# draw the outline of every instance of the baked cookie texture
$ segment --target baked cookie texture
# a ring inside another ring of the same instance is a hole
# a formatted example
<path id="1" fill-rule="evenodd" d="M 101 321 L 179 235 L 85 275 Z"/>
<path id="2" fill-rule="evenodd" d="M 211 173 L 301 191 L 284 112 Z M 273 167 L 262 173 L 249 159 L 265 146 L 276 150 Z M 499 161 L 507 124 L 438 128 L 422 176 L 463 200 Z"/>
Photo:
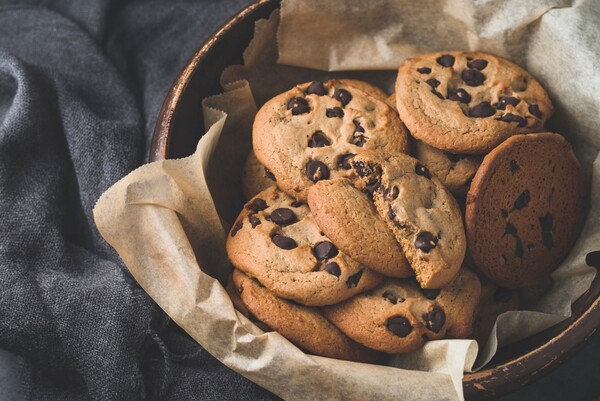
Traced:
<path id="1" fill-rule="evenodd" d="M 568 141 L 560 135 L 551 133 L 515 135 L 504 142 L 487 155 L 475 176 L 467 197 L 465 221 L 470 255 L 478 270 L 498 285 L 510 288 L 526 287 L 542 283 L 567 254 L 579 234 L 586 211 L 587 189 L 580 165 L 576 158 Z"/>
<path id="2" fill-rule="evenodd" d="M 453 153 L 483 154 L 488 152 L 512 135 L 539 131 L 553 112 L 553 106 L 546 92 L 533 76 L 512 62 L 490 54 L 467 51 L 449 51 L 419 55 L 405 60 L 399 69 L 395 89 L 397 107 L 400 117 L 414 137 L 436 148 Z"/>
<path id="3" fill-rule="evenodd" d="M 347 254 L 353 259 L 379 273 L 391 277 L 399 277 L 404 278 L 415 275 L 407 261 L 401 248 L 394 235 L 377 212 L 371 200 L 368 195 L 355 188 L 350 181 L 343 179 L 318 181 L 308 190 L 308 203 L 315 221 L 320 228 L 340 250 Z"/>
<path id="4" fill-rule="evenodd" d="M 413 147 L 413 155 L 432 173 L 439 178 L 442 183 L 455 197 L 464 198 L 470 186 L 472 180 L 484 157 L 477 155 L 453 154 L 437 149 L 421 141 L 415 140 Z"/>
<path id="5" fill-rule="evenodd" d="M 226 245 L 227 254 L 233 265 L 250 276 L 255 278 L 277 296 L 310 306 L 328 305 L 339 302 L 376 286 L 383 280 L 382 276 L 368 269 L 340 251 L 320 230 L 313 218 L 307 205 L 296 201 L 273 185 L 258 195 L 246 204 L 230 231 Z"/>
<path id="6" fill-rule="evenodd" d="M 352 172 L 347 160 L 352 156 L 373 148 L 384 154 L 406 153 L 409 149 L 408 133 L 397 113 L 384 102 L 379 100 L 358 89 L 340 86 L 339 82 L 329 81 L 324 83 L 316 81 L 299 85 L 292 89 L 271 99 L 258 111 L 253 127 L 253 148 L 258 160 L 273 173 L 281 189 L 298 200 L 306 200 L 308 188 L 316 182 L 322 180 L 349 177 Z"/>
<path id="7" fill-rule="evenodd" d="M 343 303 L 322 308 L 324 316 L 352 339 L 370 348 L 387 353 L 406 353 L 419 348 L 428 340 L 439 339 L 443 338 L 447 330 L 447 320 L 445 311 L 436 301 L 428 299 L 422 292 L 418 285 L 412 279 L 391 279 L 375 289 L 364 294 L 358 295 Z"/>
<path id="8" fill-rule="evenodd" d="M 366 152 L 361 155 L 356 155 L 351 161 L 352 168 L 361 179 L 362 190 L 372 193 L 374 203 L 379 214 L 393 232 L 413 270 L 421 287 L 431 289 L 440 288 L 452 281 L 461 267 L 466 252 L 466 241 L 461 212 L 455 199 L 434 175 L 416 159 L 407 155 L 383 156 L 375 152 Z"/>
<path id="9" fill-rule="evenodd" d="M 257 319 L 275 330 L 294 344 L 310 353 L 333 358 L 364 362 L 374 362 L 379 354 L 375 351 L 367 348 L 353 341 L 327 320 L 323 316 L 318 308 L 304 306 L 276 297 L 256 280 L 236 269 L 232 274 L 232 281 L 237 295 L 243 304 Z"/>
<path id="10" fill-rule="evenodd" d="M 243 194 L 246 200 L 251 199 L 259 193 L 275 184 L 275 177 L 271 172 L 259 163 L 252 149 L 247 156 L 243 172 L 242 181 L 242 186 Z"/>

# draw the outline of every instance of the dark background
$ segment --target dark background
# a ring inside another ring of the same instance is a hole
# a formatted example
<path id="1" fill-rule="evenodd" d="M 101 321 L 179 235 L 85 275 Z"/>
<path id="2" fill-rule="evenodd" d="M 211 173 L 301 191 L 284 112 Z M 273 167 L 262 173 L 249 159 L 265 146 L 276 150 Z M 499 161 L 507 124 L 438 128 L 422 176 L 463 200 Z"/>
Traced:
<path id="1" fill-rule="evenodd" d="M 0 2 L 0 400 L 242 400 L 272 399 L 276 398 L 223 366 L 177 328 L 129 276 L 118 256 L 101 238 L 94 225 L 91 212 L 98 196 L 111 185 L 147 159 L 150 140 L 158 112 L 173 80 L 200 44 L 217 28 L 248 2 L 244 0 L 166 1 L 97 0 L 93 1 L 64 0 L 48 1 L 21 0 Z M 595 334 L 589 344 L 558 370 L 502 400 L 589 400 L 600 394 L 600 334 Z"/>

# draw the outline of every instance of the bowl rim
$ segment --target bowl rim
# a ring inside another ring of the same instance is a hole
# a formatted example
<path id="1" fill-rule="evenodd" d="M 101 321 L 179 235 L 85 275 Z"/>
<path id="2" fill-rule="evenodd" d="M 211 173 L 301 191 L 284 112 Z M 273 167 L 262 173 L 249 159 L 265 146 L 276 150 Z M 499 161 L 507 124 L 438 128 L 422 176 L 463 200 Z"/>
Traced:
<path id="1" fill-rule="evenodd" d="M 578 351 L 590 338 L 600 326 L 600 294 L 577 318 L 569 317 L 563 322 L 571 320 L 564 328 L 545 343 L 519 356 L 478 371 L 463 374 L 463 387 L 465 399 L 480 400 L 487 399 L 514 391 L 540 378 L 561 364 Z M 170 133 L 179 102 L 188 85 L 191 77 L 199 63 L 217 41 L 235 28 L 238 22 L 246 18 L 257 20 L 256 11 L 265 6 L 280 8 L 281 0 L 255 0 L 233 16 L 204 41 L 186 64 L 173 83 L 159 113 L 153 134 L 149 156 L 150 162 L 168 158 Z M 589 290 L 579 298 L 585 298 Z"/>

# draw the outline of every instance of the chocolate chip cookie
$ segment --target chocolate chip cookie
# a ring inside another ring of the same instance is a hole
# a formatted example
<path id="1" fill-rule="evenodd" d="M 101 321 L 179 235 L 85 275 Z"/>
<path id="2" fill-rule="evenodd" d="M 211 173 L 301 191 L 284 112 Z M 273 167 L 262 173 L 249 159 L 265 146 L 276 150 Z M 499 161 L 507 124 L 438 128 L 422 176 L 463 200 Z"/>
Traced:
<path id="1" fill-rule="evenodd" d="M 460 198 L 464 198 L 470 186 L 472 179 L 481 163 L 483 157 L 476 155 L 454 154 L 437 149 L 421 141 L 415 140 L 413 147 L 413 155 L 432 173 L 439 178 L 442 183 L 453 195 Z"/>
<path id="2" fill-rule="evenodd" d="M 350 181 L 343 179 L 318 181 L 308 190 L 308 204 L 316 223 L 321 229 L 339 248 L 353 259 L 379 273 L 392 277 L 410 277 L 414 274 L 392 232 L 378 214 L 372 202 L 367 195 L 354 187 Z"/>
<path id="3" fill-rule="evenodd" d="M 364 362 L 373 362 L 378 358 L 378 353 L 359 344 L 349 338 L 336 327 L 323 317 L 318 308 L 302 306 L 277 297 L 270 292 L 255 279 L 253 279 L 236 269 L 233 273 L 232 277 L 237 296 L 241 299 L 245 307 L 257 318 L 296 345 L 309 353 L 333 358 Z"/>
<path id="4" fill-rule="evenodd" d="M 498 317 L 505 312 L 518 309 L 520 301 L 518 291 L 497 286 L 487 279 L 482 278 L 481 283 L 481 298 L 475 320 L 474 325 L 473 338 L 477 340 L 480 345 L 485 344 Z"/>
<path id="5" fill-rule="evenodd" d="M 277 296 L 310 306 L 328 305 L 339 302 L 359 293 L 371 289 L 380 283 L 383 278 L 352 259 L 337 248 L 320 230 L 313 218 L 307 205 L 299 202 L 279 190 L 275 185 L 259 194 L 245 205 L 230 231 L 226 246 L 227 253 L 233 265 L 247 274 L 258 279 L 261 283 Z"/>
<path id="6" fill-rule="evenodd" d="M 465 51 L 451 51 L 419 55 L 405 60 L 399 69 L 396 85 L 396 104 L 401 118 L 414 137 L 436 148 L 453 153 L 483 154 L 488 152 L 511 135 L 539 131 L 553 112 L 553 107 L 545 90 L 528 72 L 507 60 L 486 53 Z"/>
<path id="7" fill-rule="evenodd" d="M 498 285 L 510 288 L 524 287 L 542 283 L 567 254 L 579 234 L 586 211 L 586 199 L 587 189 L 580 165 L 569 144 L 561 135 L 549 133 L 512 136 L 487 155 L 475 176 L 467 197 L 465 221 L 470 255 L 477 269 Z"/>
<path id="8" fill-rule="evenodd" d="M 361 189 L 372 194 L 375 206 L 380 215 L 394 234 L 412 268 L 421 287 L 431 289 L 440 288 L 452 281 L 457 274 L 463 261 L 466 249 L 466 241 L 461 212 L 455 199 L 435 176 L 419 161 L 407 155 L 381 156 L 373 151 L 352 157 L 351 164 L 353 169 L 360 178 L 362 185 Z"/>
<path id="9" fill-rule="evenodd" d="M 316 182 L 322 180 L 348 177 L 351 173 L 348 158 L 370 149 L 376 149 L 385 154 L 407 153 L 409 144 L 407 131 L 396 112 L 385 103 L 357 89 L 348 87 L 344 88 L 334 81 L 322 82 L 316 81 L 299 85 L 267 102 L 257 114 L 253 128 L 253 146 L 257 159 L 273 173 L 280 188 L 298 200 L 306 200 L 308 188 Z"/>
<path id="10" fill-rule="evenodd" d="M 370 348 L 390 354 L 410 352 L 422 346 L 426 340 L 439 339 L 443 338 L 447 329 L 447 321 L 445 312 L 438 302 L 425 297 L 416 283 L 410 279 L 390 279 L 376 289 L 354 297 L 340 304 L 322 308 L 325 317 L 352 339 Z"/>

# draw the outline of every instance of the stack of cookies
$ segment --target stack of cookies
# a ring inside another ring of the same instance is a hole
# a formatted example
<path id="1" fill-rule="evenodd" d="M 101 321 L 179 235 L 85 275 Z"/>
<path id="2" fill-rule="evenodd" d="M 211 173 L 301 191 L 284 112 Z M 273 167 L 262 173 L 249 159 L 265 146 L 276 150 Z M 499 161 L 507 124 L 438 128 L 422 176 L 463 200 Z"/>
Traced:
<path id="1" fill-rule="evenodd" d="M 519 307 L 514 289 L 542 283 L 566 255 L 579 232 L 585 211 L 586 190 L 581 170 L 568 142 L 559 134 L 539 133 L 554 110 L 546 92 L 528 72 L 501 58 L 477 52 L 445 52 L 418 56 L 405 61 L 399 69 L 395 93 L 391 97 L 368 83 L 352 80 L 304 83 L 268 101 L 257 113 L 253 129 L 253 150 L 247 158 L 243 181 L 247 203 L 230 231 L 226 250 L 235 269 L 227 288 L 237 308 L 268 330 L 272 328 L 309 353 L 342 359 L 372 362 L 382 353 L 392 354 L 413 351 L 431 339 L 464 338 L 483 333 L 499 313 Z"/>

